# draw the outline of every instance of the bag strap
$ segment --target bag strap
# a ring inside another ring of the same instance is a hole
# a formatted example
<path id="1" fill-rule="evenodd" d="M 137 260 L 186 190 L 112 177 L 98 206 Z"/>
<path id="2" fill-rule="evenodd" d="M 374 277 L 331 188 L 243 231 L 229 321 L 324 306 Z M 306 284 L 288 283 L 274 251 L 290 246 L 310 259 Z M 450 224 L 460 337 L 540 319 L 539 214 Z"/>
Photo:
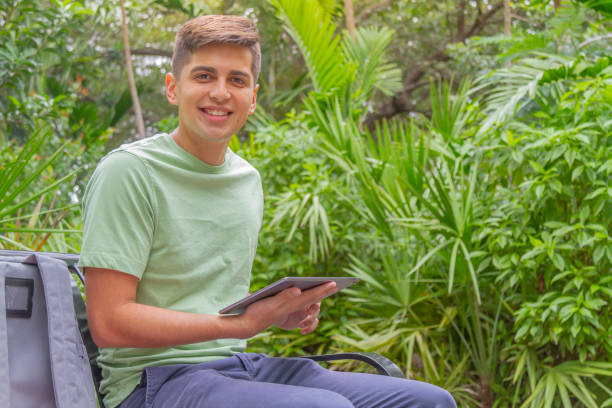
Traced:
<path id="1" fill-rule="evenodd" d="M 99 350 L 92 337 L 88 323 L 87 316 L 86 306 L 84 302 L 78 286 L 74 285 L 72 287 L 73 304 L 75 308 L 76 316 L 78 325 L 83 342 L 86 349 L 92 374 L 92 379 L 94 383 L 97 396 L 99 401 L 102 401 L 103 397 L 99 391 L 99 386 L 102 379 L 101 369 L 97 364 L 97 358 L 99 355 Z M 73 265 L 68 268 L 74 271 L 80 277 L 82 282 L 84 282 L 83 276 L 76 266 Z"/>
<path id="2" fill-rule="evenodd" d="M 8 358 L 8 332 L 6 314 L 5 279 L 5 275 L 0 273 L 0 406 L 5 407 L 10 407 L 10 384 Z"/>
<path id="3" fill-rule="evenodd" d="M 48 322 L 49 345 L 54 392 L 58 408 L 77 407 L 77 402 L 79 378 L 74 378 L 80 374 L 78 368 L 71 359 L 65 357 L 61 351 L 67 345 L 75 345 L 75 335 L 78 331 L 76 324 L 72 295 L 70 276 L 66 263 L 60 260 L 38 254 L 32 254 L 23 261 L 23 263 L 34 264 L 38 266 L 44 291 Z"/>

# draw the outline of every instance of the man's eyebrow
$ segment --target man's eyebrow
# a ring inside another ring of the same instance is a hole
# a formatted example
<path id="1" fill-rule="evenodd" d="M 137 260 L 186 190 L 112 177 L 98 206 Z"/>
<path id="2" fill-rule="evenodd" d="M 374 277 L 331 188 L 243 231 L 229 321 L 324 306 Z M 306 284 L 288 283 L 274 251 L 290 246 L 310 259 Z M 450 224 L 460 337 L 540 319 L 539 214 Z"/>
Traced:
<path id="1" fill-rule="evenodd" d="M 197 66 L 193 68 L 192 68 L 189 74 L 193 74 L 199 71 L 203 71 L 208 72 L 215 74 L 219 73 L 218 72 L 216 68 L 208 66 Z M 229 74 L 235 76 L 240 76 L 245 77 L 250 80 L 251 78 L 250 74 L 246 72 L 238 70 L 231 70 Z"/>
<path id="2" fill-rule="evenodd" d="M 230 70 L 230 75 L 239 76 L 243 76 L 247 78 L 248 79 L 252 78 L 251 77 L 248 73 L 243 71 L 237 70 L 232 70 L 231 72 Z"/>
<path id="3" fill-rule="evenodd" d="M 217 73 L 217 69 L 213 68 L 215 67 L 203 66 L 197 66 L 193 68 L 192 68 L 190 72 L 190 74 L 192 74 L 199 71 L 206 71 L 215 74 Z"/>

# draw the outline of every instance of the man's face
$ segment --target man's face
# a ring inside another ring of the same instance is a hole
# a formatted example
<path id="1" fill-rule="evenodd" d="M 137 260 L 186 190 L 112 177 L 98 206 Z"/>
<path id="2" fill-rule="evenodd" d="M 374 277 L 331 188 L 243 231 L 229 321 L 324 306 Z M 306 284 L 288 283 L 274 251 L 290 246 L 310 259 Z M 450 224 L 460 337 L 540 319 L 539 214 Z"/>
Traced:
<path id="1" fill-rule="evenodd" d="M 197 138 L 216 143 L 227 143 L 231 138 L 245 123 L 249 115 L 254 112 L 256 104 L 256 95 L 258 87 L 255 83 L 251 69 L 252 63 L 252 55 L 248 48 L 232 44 L 213 44 L 202 47 L 191 56 L 191 60 L 182 67 L 178 81 L 171 73 L 166 76 L 166 91 L 169 102 L 179 107 L 179 130 L 194 142 Z"/>

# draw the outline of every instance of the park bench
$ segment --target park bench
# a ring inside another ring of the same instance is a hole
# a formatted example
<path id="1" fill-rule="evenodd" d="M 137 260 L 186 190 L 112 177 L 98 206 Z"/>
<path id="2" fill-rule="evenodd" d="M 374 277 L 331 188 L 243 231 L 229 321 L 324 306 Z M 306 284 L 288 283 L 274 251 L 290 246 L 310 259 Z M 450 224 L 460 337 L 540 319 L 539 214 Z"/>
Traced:
<path id="1" fill-rule="evenodd" d="M 98 349 L 92 339 L 87 320 L 85 304 L 76 280 L 73 280 L 72 291 L 72 298 L 79 328 L 83 342 L 86 347 L 99 406 L 103 408 L 102 397 L 99 391 L 99 386 L 101 379 L 101 370 L 96 361 L 99 353 Z M 381 355 L 375 353 L 365 352 L 347 352 L 341 353 L 320 355 L 300 356 L 302 358 L 308 358 L 318 362 L 326 362 L 340 360 L 354 360 L 364 362 L 377 370 L 378 374 L 404 378 L 405 376 L 401 371 L 392 361 Z M 40 252 L 40 254 L 46 255 L 64 261 L 72 273 L 78 277 L 78 280 L 84 283 L 83 275 L 77 267 L 78 259 L 78 255 L 59 253 Z M 4 257 L 25 257 L 32 253 L 25 251 L 0 250 L 0 260 Z"/>

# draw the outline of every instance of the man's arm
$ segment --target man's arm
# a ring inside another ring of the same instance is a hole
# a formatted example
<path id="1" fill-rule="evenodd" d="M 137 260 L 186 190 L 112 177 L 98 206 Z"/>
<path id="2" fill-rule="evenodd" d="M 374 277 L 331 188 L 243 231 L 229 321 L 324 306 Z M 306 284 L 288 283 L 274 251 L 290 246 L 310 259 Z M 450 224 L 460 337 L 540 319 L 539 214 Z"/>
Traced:
<path id="1" fill-rule="evenodd" d="M 324 297 L 336 291 L 336 284 L 331 282 L 303 292 L 296 288 L 289 288 L 275 296 L 257 302 L 249 306 L 243 314 L 235 316 L 222 316 L 181 312 L 142 304 L 135 301 L 138 278 L 116 270 L 86 267 L 85 272 L 85 283 L 88 319 L 93 338 L 99 347 L 127 347 L 150 348 L 165 347 L 206 341 L 223 338 L 236 338 L 243 339 L 251 337 L 271 326 L 277 326 L 285 329 L 302 328 L 302 333 L 310 332 L 316 327 L 319 304 Z"/>

